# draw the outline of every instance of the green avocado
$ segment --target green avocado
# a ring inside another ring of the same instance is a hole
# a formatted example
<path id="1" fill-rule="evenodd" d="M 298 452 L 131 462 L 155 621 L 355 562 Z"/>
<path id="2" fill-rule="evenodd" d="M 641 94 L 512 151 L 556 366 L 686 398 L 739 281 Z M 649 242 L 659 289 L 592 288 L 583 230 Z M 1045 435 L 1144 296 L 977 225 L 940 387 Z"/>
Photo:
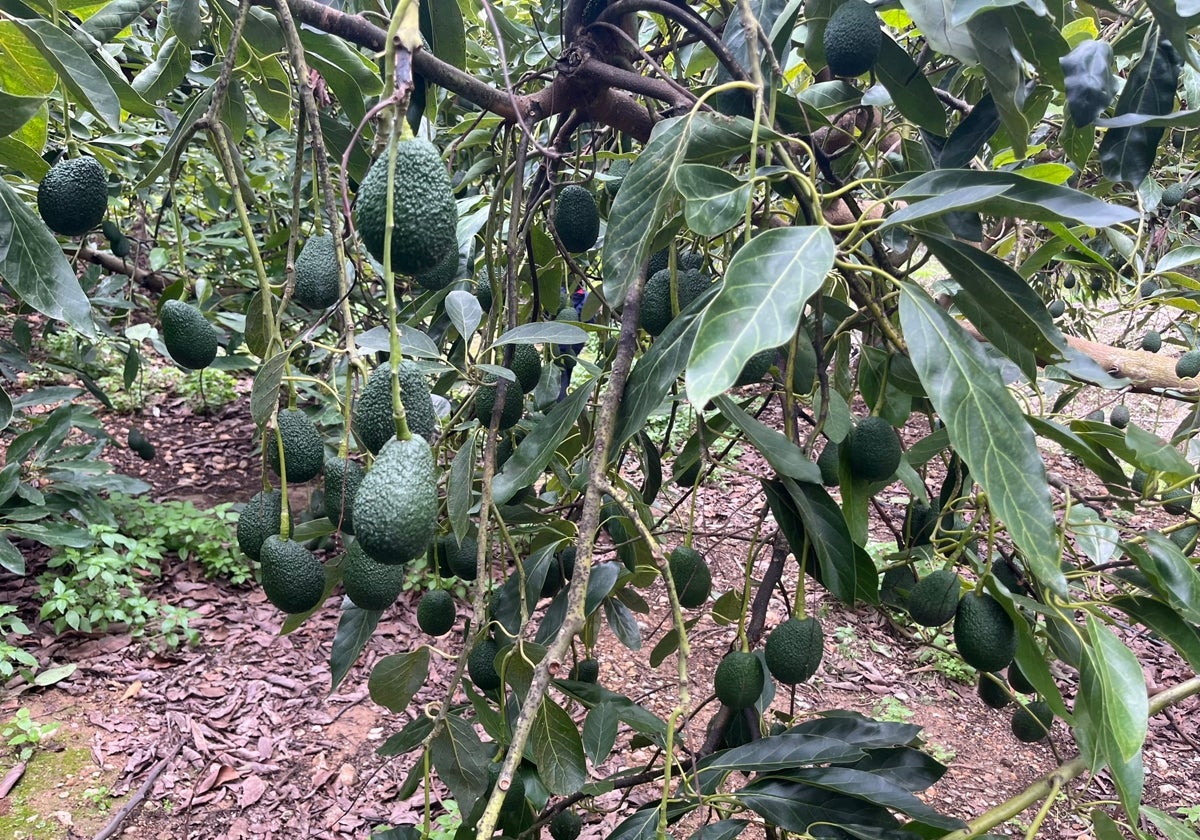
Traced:
<path id="1" fill-rule="evenodd" d="M 360 442 L 372 453 L 378 453 L 385 443 L 395 435 L 390 362 L 384 362 L 373 370 L 363 387 L 355 406 L 353 420 L 353 429 Z M 431 439 L 437 423 L 427 379 L 421 369 L 415 362 L 404 360 L 399 365 L 400 394 L 410 432 Z"/>
<path id="2" fill-rule="evenodd" d="M 66 236 L 81 236 L 100 224 L 108 207 L 107 174 L 102 165 L 93 157 L 86 156 L 58 161 L 53 165 L 39 184 L 37 194 L 37 207 L 42 219 L 53 232 Z"/>
<path id="3" fill-rule="evenodd" d="M 208 367 L 216 358 L 218 346 L 218 333 L 197 307 L 176 299 L 165 301 L 160 312 L 162 327 L 161 334 L 168 353 L 175 362 L 185 369 L 198 370 Z"/>
<path id="4" fill-rule="evenodd" d="M 707 601 L 711 590 L 712 578 L 711 571 L 705 558 L 700 552 L 688 546 L 680 545 L 667 556 L 668 566 L 680 606 L 688 609 L 700 607 Z"/>
<path id="5" fill-rule="evenodd" d="M 767 666 L 772 677 L 784 684 L 795 685 L 805 682 L 815 674 L 823 658 L 824 632 L 818 620 L 811 616 L 804 619 L 790 618 L 776 626 L 768 636 L 764 649 Z"/>
<path id="6" fill-rule="evenodd" d="M 326 460 L 324 467 L 324 512 L 328 519 L 344 533 L 353 535 L 353 501 L 365 473 L 361 463 L 337 455 Z"/>
<path id="7" fill-rule="evenodd" d="M 520 419 L 524 406 L 523 396 L 520 385 L 516 382 L 506 381 L 504 403 L 499 421 L 499 431 L 513 427 Z M 482 426 L 489 427 L 490 425 L 498 391 L 498 385 L 493 381 L 489 382 L 485 380 L 485 384 L 480 386 L 475 394 L 476 417 Z"/>
<path id="8" fill-rule="evenodd" d="M 954 619 L 954 638 L 963 660 L 981 671 L 1000 671 L 1011 663 L 1015 654 L 1017 643 L 1016 629 L 1011 618 L 1000 603 L 987 594 L 979 595 L 968 593 L 961 598 Z"/>
<path id="9" fill-rule="evenodd" d="M 281 611 L 291 614 L 305 613 L 319 605 L 323 599 L 325 583 L 324 568 L 314 555 L 301 544 L 292 540 L 284 540 L 277 534 L 271 534 L 264 542 L 260 553 L 261 571 L 261 583 L 269 601 Z"/>
<path id="10" fill-rule="evenodd" d="M 534 390 L 541 376 L 542 366 L 541 356 L 535 346 L 531 344 L 516 344 L 513 348 L 512 360 L 509 367 L 515 374 L 522 392 L 527 394 Z"/>
<path id="11" fill-rule="evenodd" d="M 367 555 L 357 541 L 352 541 L 348 547 L 342 569 L 342 583 L 347 597 L 360 609 L 381 611 L 392 605 L 403 590 L 407 572 L 403 566 L 389 565 L 377 562 Z"/>
<path id="12" fill-rule="evenodd" d="M 442 636 L 453 628 L 457 618 L 453 597 L 446 590 L 436 589 L 425 592 L 418 602 L 417 615 L 418 626 L 425 634 L 436 637 Z"/>
<path id="13" fill-rule="evenodd" d="M 335 244 L 332 236 L 327 234 L 310 237 L 304 244 L 295 261 L 295 279 L 293 299 L 308 310 L 323 310 L 333 305 L 340 297 L 338 268 Z"/>
<path id="14" fill-rule="evenodd" d="M 899 437 L 894 427 L 881 417 L 869 416 L 860 420 L 847 438 L 848 456 L 851 474 L 855 477 L 867 481 L 881 481 L 891 478 L 900 464 L 902 453 Z"/>
<path id="15" fill-rule="evenodd" d="M 911 589 L 907 603 L 907 609 L 914 622 L 924 627 L 939 627 L 954 618 L 958 605 L 961 589 L 960 579 L 954 571 L 946 569 L 938 569 L 925 576 Z"/>
<path id="16" fill-rule="evenodd" d="M 438 291 L 447 287 L 457 278 L 460 262 L 460 258 L 457 246 L 453 249 L 446 252 L 446 256 L 431 270 L 414 275 L 414 281 L 423 288 L 430 291 Z"/>
<path id="17" fill-rule="evenodd" d="M 255 561 L 259 561 L 262 546 L 268 536 L 280 533 L 282 518 L 282 497 L 279 490 L 257 492 L 246 504 L 239 515 L 236 531 L 238 546 L 246 556 Z"/>
<path id="18" fill-rule="evenodd" d="M 364 478 L 354 499 L 354 518 L 356 535 L 364 551 L 376 561 L 387 564 L 404 564 L 425 553 L 436 529 L 438 508 L 437 487 L 434 459 L 429 445 L 423 437 L 416 435 L 407 440 L 391 439 L 381 450 Z"/>
<path id="19" fill-rule="evenodd" d="M 883 37 L 878 17 L 871 5 L 863 0 L 847 0 L 834 10 L 825 27 L 823 38 L 823 45 L 827 64 L 832 74 L 839 77 L 857 77 L 874 67 L 882 47 Z"/>
<path id="20" fill-rule="evenodd" d="M 302 410 L 289 408 L 278 412 L 278 433 L 281 440 L 288 482 L 306 482 L 318 475 L 324 462 L 324 443 L 320 433 L 313 422 Z M 279 475 L 280 469 L 279 442 L 273 434 L 267 439 L 266 452 L 267 462 L 273 474 Z"/>
<path id="21" fill-rule="evenodd" d="M 447 253 L 457 248 L 457 209 L 449 177 L 437 148 L 424 139 L 413 138 L 397 142 L 393 190 L 393 228 L 391 240 L 391 269 L 398 274 L 415 275 L 430 271 L 446 258 Z M 372 165 L 359 187 L 356 199 L 356 226 L 369 253 L 382 264 L 386 221 L 388 156 L 386 151 Z"/>
<path id="22" fill-rule="evenodd" d="M 733 651 L 726 654 L 718 665 L 714 677 L 714 690 L 718 700 L 735 711 L 751 707 L 758 701 L 765 684 L 765 677 L 761 663 L 755 654 L 741 651 Z"/>
<path id="23" fill-rule="evenodd" d="M 595 198 L 589 189 L 579 185 L 569 185 L 558 193 L 555 204 L 554 226 L 563 245 L 569 253 L 581 253 L 594 247 L 598 238 L 600 223 L 599 212 Z"/>

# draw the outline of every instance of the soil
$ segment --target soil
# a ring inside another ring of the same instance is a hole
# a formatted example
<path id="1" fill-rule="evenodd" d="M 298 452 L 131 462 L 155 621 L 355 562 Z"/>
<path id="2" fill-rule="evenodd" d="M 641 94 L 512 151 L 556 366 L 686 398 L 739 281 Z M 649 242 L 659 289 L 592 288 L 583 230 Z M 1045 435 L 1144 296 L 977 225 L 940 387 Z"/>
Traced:
<path id="1" fill-rule="evenodd" d="M 46 666 L 72 662 L 80 667 L 70 678 L 44 689 L 13 690 L 0 701 L 0 723 L 26 707 L 36 721 L 61 723 L 0 804 L 0 838 L 93 837 L 147 784 L 146 797 L 119 824 L 117 837 L 153 839 L 365 838 L 373 826 L 421 822 L 425 792 L 399 797 L 414 757 L 382 760 L 374 750 L 440 694 L 461 643 L 463 624 L 435 643 L 446 656 L 432 656 L 430 677 L 410 708 L 396 713 L 371 702 L 367 678 L 379 659 L 429 642 L 415 626 L 415 592 L 408 592 L 387 612 L 361 657 L 333 692 L 329 662 L 341 597 L 332 599 L 298 630 L 280 635 L 281 616 L 257 589 L 205 579 L 197 565 L 173 558 L 148 595 L 197 611 L 201 642 L 193 648 L 159 651 L 122 633 L 60 636 L 36 621 L 35 580 L 47 557 L 35 552 L 24 580 L 0 572 L 0 586 L 36 634 L 20 640 Z M 813 584 L 806 595 L 807 611 L 821 619 L 826 635 L 824 664 L 812 682 L 776 696 L 775 711 L 781 717 L 838 708 L 921 725 L 928 750 L 951 765 L 945 777 L 924 796 L 945 813 L 970 818 L 1004 800 L 1075 752 L 1068 731 L 1058 722 L 1050 742 L 1023 745 L 1009 732 L 1009 713 L 984 707 L 964 666 L 884 611 L 843 606 Z M 149 482 L 154 499 L 187 499 L 200 506 L 248 498 L 261 484 L 247 395 L 211 416 L 195 415 L 181 403 L 163 402 L 136 419 L 100 411 L 114 439 L 122 442 L 132 421 L 158 444 L 158 458 L 147 463 L 118 445 L 105 453 L 119 470 Z M 743 558 L 756 545 L 760 573 L 769 554 L 756 540 L 760 500 L 757 478 L 770 470 L 749 446 L 736 460 L 737 471 L 721 471 L 698 491 L 693 538 L 713 566 L 715 594 L 743 586 Z M 1145 752 L 1147 802 L 1169 813 L 1200 803 L 1200 701 L 1194 698 L 1153 719 Z M 597 650 L 603 684 L 643 701 L 665 716 L 678 698 L 676 656 L 651 668 L 649 653 L 669 622 L 665 594 L 659 585 L 644 593 L 652 610 L 638 618 L 645 645 L 628 651 L 606 629 Z M 1038 837 L 1090 838 L 1087 802 L 1113 799 L 1114 789 L 1103 773 L 1073 783 L 1053 805 Z M 690 669 L 692 698 L 709 700 L 712 672 L 735 633 L 707 616 L 696 625 Z M 1186 664 L 1149 634 L 1126 634 L 1152 686 L 1168 686 L 1191 674 Z M 893 540 L 908 495 L 898 484 L 879 498 L 871 535 L 880 547 Z M 603 837 L 628 813 L 634 798 L 602 797 L 585 825 L 585 837 Z M 1149 398 L 1129 397 L 1135 421 L 1167 432 L 1180 412 Z M 1088 473 L 1051 450 L 1047 464 L 1064 482 L 1089 495 Z M 651 758 L 645 750 L 617 749 L 602 769 L 607 772 Z M 1005 823 L 997 833 L 1022 837 L 1034 817 L 1032 809 Z M 768 615 L 767 628 L 787 617 L 789 608 L 777 595 Z M 0 752 L 0 779 L 14 762 L 13 754 Z M 710 701 L 696 712 L 703 723 L 716 708 Z M 441 788 L 433 786 L 435 814 Z M 910 428 L 907 443 L 921 436 Z"/>

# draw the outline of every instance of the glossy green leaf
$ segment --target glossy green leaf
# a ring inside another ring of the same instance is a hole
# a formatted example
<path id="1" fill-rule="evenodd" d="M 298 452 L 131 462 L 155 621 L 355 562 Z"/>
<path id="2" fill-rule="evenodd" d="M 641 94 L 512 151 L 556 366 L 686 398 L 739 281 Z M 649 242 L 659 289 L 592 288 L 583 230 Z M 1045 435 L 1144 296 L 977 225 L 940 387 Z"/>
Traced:
<path id="1" fill-rule="evenodd" d="M 1111 559 L 1120 547 L 1120 531 L 1115 525 L 1104 519 L 1093 509 L 1081 504 L 1076 504 L 1069 509 L 1065 522 L 1077 544 L 1093 563 L 1098 565 L 1106 563 Z"/>
<path id="2" fill-rule="evenodd" d="M 582 729 L 582 742 L 588 757 L 593 765 L 600 766 L 611 753 L 617 739 L 619 718 L 615 705 L 610 702 L 601 702 L 592 708 L 586 716 Z"/>
<path id="3" fill-rule="evenodd" d="M 343 607 L 331 649 L 330 666 L 332 680 L 330 691 L 335 691 L 351 668 L 373 633 L 383 611 L 362 610 L 350 604 Z"/>
<path id="4" fill-rule="evenodd" d="M 0 89 L 0 137 L 6 137 L 19 129 L 32 119 L 46 101 L 46 97 L 38 96 L 25 96 L 15 95 Z"/>
<path id="5" fill-rule="evenodd" d="M 657 802 L 649 806 L 641 808 L 619 823 L 608 836 L 606 840 L 655 840 L 658 836 L 659 810 Z"/>
<path id="6" fill-rule="evenodd" d="M 12 136 L 0 137 L 0 163 L 23 174 L 32 181 L 40 181 L 50 169 L 49 164 L 31 147 Z"/>
<path id="7" fill-rule="evenodd" d="M 883 36 L 882 47 L 874 69 L 879 81 L 886 89 L 896 107 L 905 118 L 922 129 L 938 136 L 946 136 L 946 112 L 928 80 L 905 50 L 896 43 L 886 32 Z"/>
<path id="8" fill-rule="evenodd" d="M 1200 631 L 1169 606 L 1156 599 L 1142 596 L 1120 596 L 1109 600 L 1109 605 L 1127 614 L 1136 622 L 1148 628 L 1172 645 L 1188 663 L 1194 671 L 1200 672 Z"/>
<path id="9" fill-rule="evenodd" d="M 684 199 L 684 212 L 689 228 L 702 236 L 716 236 L 726 232 L 743 219 L 752 193 L 751 184 L 740 179 L 725 169 L 701 164 L 684 164 L 677 169 L 675 175 L 675 186 Z"/>
<path id="10" fill-rule="evenodd" d="M 676 195 L 674 188 L 674 171 L 684 162 L 721 163 L 733 152 L 745 150 L 756 130 L 750 120 L 703 113 L 685 117 L 676 117 L 659 122 L 654 129 L 650 140 L 632 165 L 610 210 L 603 251 L 604 275 L 604 296 L 610 306 L 620 306 L 652 249 L 654 236 L 667 218 L 668 210 Z M 760 126 L 757 131 L 759 143 L 781 139 L 777 133 Z"/>
<path id="11" fill-rule="evenodd" d="M 989 214 L 1041 221 L 1065 221 L 1099 227 L 1121 224 L 1134 221 L 1138 214 L 1132 209 L 1108 203 L 1071 188 L 1039 181 L 1013 172 L 954 169 L 941 169 L 923 174 L 903 185 L 893 194 L 893 198 L 909 200 L 945 195 L 955 190 L 981 186 L 1006 186 L 1006 192 L 973 205 L 972 209 Z"/>
<path id="12" fill-rule="evenodd" d="M 714 793 L 730 772 L 763 773 L 788 770 L 806 765 L 822 763 L 844 763 L 858 761 L 867 755 L 859 746 L 850 744 L 840 739 L 808 734 L 784 733 L 707 756 L 698 763 L 696 769 L 698 786 L 701 792 L 708 794 Z"/>
<path id="13" fill-rule="evenodd" d="M 161 155 L 157 161 L 134 187 L 134 191 L 140 190 L 153 184 L 159 176 L 168 170 L 183 151 L 186 143 L 192 139 L 194 125 L 204 118 L 211 103 L 212 86 L 194 98 L 179 118 Z"/>
<path id="14" fill-rule="evenodd" d="M 201 45 L 203 33 L 203 27 L 201 17 L 200 0 L 167 0 L 167 20 L 176 37 L 186 46 L 194 49 Z"/>
<path id="15" fill-rule="evenodd" d="M 424 645 L 411 652 L 386 656 L 377 663 L 372 670 L 368 680 L 368 687 L 371 698 L 374 702 L 394 712 L 400 713 L 407 711 L 414 696 L 424 683 L 429 671 L 430 652 L 428 647 Z"/>
<path id="16" fill-rule="evenodd" d="M 78 103 L 100 118 L 110 129 L 115 130 L 119 127 L 121 111 L 120 100 L 110 83 L 106 80 L 88 54 L 70 35 L 46 20 L 12 20 L 13 24 L 22 32 L 56 71 L 63 86 L 68 90 Z"/>
<path id="17" fill-rule="evenodd" d="M 886 779 L 904 790 L 915 792 L 923 790 L 934 784 L 943 777 L 949 768 L 924 751 L 912 746 L 874 749 L 852 765 L 853 769 L 871 773 Z"/>
<path id="18" fill-rule="evenodd" d="M 252 418 L 257 426 L 264 426 L 278 405 L 279 391 L 290 353 L 283 350 L 262 364 L 255 376 L 251 391 L 250 408 Z"/>
<path id="19" fill-rule="evenodd" d="M 1081 42 L 1060 60 L 1064 75 L 1067 103 L 1072 120 L 1077 127 L 1085 127 L 1091 125 L 1111 103 L 1118 91 L 1119 81 L 1114 71 L 1114 54 L 1111 46 L 1108 42 L 1089 39 Z"/>
<path id="20" fill-rule="evenodd" d="M 640 650 L 642 642 L 641 631 L 633 614 L 626 605 L 615 597 L 609 597 L 603 600 L 604 611 L 609 626 L 622 644 L 630 650 Z"/>
<path id="21" fill-rule="evenodd" d="M 649 348 L 637 361 L 630 374 L 618 411 L 618 417 L 613 442 L 614 447 L 618 448 L 644 427 L 647 419 L 663 402 L 672 385 L 683 371 L 694 342 L 699 323 L 699 315 L 718 290 L 715 284 L 673 319 L 661 335 L 656 338 Z"/>
<path id="22" fill-rule="evenodd" d="M 552 409 L 524 438 L 494 480 L 492 487 L 493 501 L 497 504 L 504 504 L 523 488 L 527 487 L 539 477 L 556 454 L 558 447 L 576 429 L 579 417 L 591 396 L 596 380 L 590 380 L 572 392 Z"/>
<path id="23" fill-rule="evenodd" d="M 311 67 L 319 71 L 352 123 L 357 123 L 365 116 L 366 102 L 381 91 L 382 85 L 376 65 L 341 38 L 304 27 L 299 34 Z M 327 127 L 324 132 L 328 141 L 330 133 Z"/>
<path id="24" fill-rule="evenodd" d="M 820 483 L 820 471 L 812 460 L 805 456 L 800 447 L 781 433 L 752 417 L 727 396 L 721 395 L 714 400 L 721 413 L 736 425 L 778 474 L 804 482 Z"/>
<path id="25" fill-rule="evenodd" d="M 75 37 L 84 49 L 90 52 L 94 50 L 94 44 L 104 45 L 115 39 L 118 35 L 158 2 L 156 0 L 112 0 L 83 23 L 79 30 L 86 35 Z"/>
<path id="26" fill-rule="evenodd" d="M 466 36 L 463 18 L 457 3 L 451 2 L 431 3 L 420 3 L 420 28 L 428 43 L 431 52 L 441 60 L 460 69 L 466 69 Z"/>
<path id="27" fill-rule="evenodd" d="M 667 727 L 665 721 L 627 697 L 605 688 L 599 684 L 565 680 L 560 680 L 555 683 L 565 694 L 592 708 L 606 702 L 611 703 L 616 711 L 620 720 L 642 734 L 660 741 L 665 735 Z"/>
<path id="28" fill-rule="evenodd" d="M 587 331 L 575 323 L 563 321 L 545 321 L 520 325 L 505 332 L 490 345 L 488 349 L 506 344 L 529 344 L 540 343 L 575 344 L 586 343 L 588 336 Z"/>
<path id="29" fill-rule="evenodd" d="M 26 569 L 25 559 L 23 555 L 9 540 L 6 534 L 0 533 L 0 568 L 18 577 L 24 576 Z"/>
<path id="30" fill-rule="evenodd" d="M 1190 825 L 1163 812 L 1156 808 L 1147 806 L 1140 811 L 1144 817 L 1161 831 L 1166 840 L 1200 840 L 1200 834 Z"/>
<path id="31" fill-rule="evenodd" d="M 469 433 L 452 460 L 447 485 L 447 515 L 456 539 L 460 541 L 467 535 L 470 525 L 470 511 L 475 503 L 473 489 L 476 448 L 474 434 Z"/>
<path id="32" fill-rule="evenodd" d="M 691 835 L 687 840 L 735 840 L 742 835 L 750 824 L 748 820 L 731 818 L 721 820 L 705 825 Z"/>
<path id="33" fill-rule="evenodd" d="M 820 289 L 833 264 L 835 248 L 832 236 L 825 227 L 791 227 L 763 231 L 735 254 L 728 266 L 723 286 L 701 317 L 685 376 L 689 401 L 698 408 L 733 385 L 747 361 L 757 352 L 777 347 L 790 340 L 797 327 L 806 302 Z"/>
<path id="34" fill-rule="evenodd" d="M 457 289 L 447 293 L 444 303 L 445 310 L 452 323 L 461 336 L 468 338 L 473 335 L 482 320 L 483 312 L 478 300 L 473 293 L 463 290 Z"/>
<path id="35" fill-rule="evenodd" d="M 1090 644 L 1086 646 L 1080 676 L 1080 690 L 1087 693 L 1089 710 L 1101 740 L 1106 758 L 1112 763 L 1126 763 L 1138 754 L 1142 747 L 1148 730 L 1148 701 L 1142 669 L 1137 657 L 1101 622 L 1089 614 L 1087 618 L 1087 632 Z"/>
<path id="36" fill-rule="evenodd" d="M 1023 110 L 1026 92 L 1021 65 L 1014 59 L 1016 51 L 1011 35 L 1002 22 L 998 10 L 987 10 L 973 17 L 966 25 L 984 77 L 1012 146 L 1013 152 L 1019 159 L 1025 156 L 1029 131 L 1029 124 Z"/>
<path id="37" fill-rule="evenodd" d="M 1091 813 L 1092 825 L 1097 840 L 1125 840 L 1125 836 L 1112 818 L 1099 808 L 1094 808 Z"/>
<path id="38" fill-rule="evenodd" d="M 1200 573 L 1174 543 L 1157 531 L 1147 531 L 1145 546 L 1126 545 L 1125 549 L 1141 571 L 1145 573 L 1157 593 L 1186 620 L 1194 624 L 1200 624 Z"/>
<path id="39" fill-rule="evenodd" d="M 1170 42 L 1150 36 L 1145 43 L 1142 56 L 1127 76 L 1115 109 L 1116 115 L 1131 114 L 1165 115 L 1173 111 L 1177 85 L 1182 68 L 1180 56 Z M 1118 182 L 1128 182 L 1136 187 L 1147 177 L 1157 155 L 1157 148 L 1164 132 L 1160 126 L 1109 127 L 1100 143 L 1099 152 L 1104 178 Z"/>
<path id="40" fill-rule="evenodd" d="M 899 825 L 888 809 L 855 797 L 833 794 L 825 790 L 802 783 L 774 777 L 768 777 L 748 785 L 733 795 L 743 804 L 770 822 L 789 832 L 808 834 L 808 829 L 815 823 L 862 826 L 879 829 L 896 829 Z"/>
<path id="41" fill-rule="evenodd" d="M 0 247 L 0 274 L 9 288 L 27 304 L 50 318 L 64 322 L 85 335 L 94 338 L 95 332 L 91 317 L 91 306 L 58 242 L 45 225 L 4 180 L 0 178 L 0 242 L 7 243 L 7 248 Z"/>
<path id="42" fill-rule="evenodd" d="M 1043 464 L 1035 438 L 1020 409 L 999 376 L 996 366 L 974 340 L 918 286 L 904 284 L 901 288 L 900 317 L 912 361 L 935 409 L 945 422 L 956 451 L 970 467 L 972 475 L 988 494 L 989 502 L 1027 558 L 1033 574 L 1047 588 L 1065 597 L 1067 584 L 1060 568 L 1056 523 Z"/>
<path id="43" fill-rule="evenodd" d="M 539 778 L 552 795 L 567 796 L 579 791 L 587 779 L 584 751 L 578 727 L 567 712 L 548 697 L 544 697 L 533 722 L 533 732 L 529 743 L 533 759 L 537 765 Z"/>
<path id="44" fill-rule="evenodd" d="M 377 755 L 388 757 L 406 754 L 421 745 L 424 739 L 432 729 L 433 720 L 425 715 L 419 715 L 410 720 L 400 731 L 390 736 L 376 751 Z"/>
<path id="45" fill-rule="evenodd" d="M 1009 33 L 1017 53 L 1036 69 L 1039 82 L 1058 91 L 1064 88 L 1064 79 L 1060 59 L 1070 51 L 1070 46 L 1060 31 L 1054 16 L 1039 2 L 1044 11 L 1036 12 L 1031 8 L 1034 4 L 1021 1 L 1016 3 L 1003 6 L 996 10 L 996 20 Z"/>
<path id="46" fill-rule="evenodd" d="M 1137 462 L 1145 468 L 1162 472 L 1169 481 L 1174 482 L 1186 479 L 1192 475 L 1192 467 L 1186 458 L 1165 440 L 1135 424 L 1131 424 L 1125 428 L 1125 441 L 1130 448 Z"/>
<path id="47" fill-rule="evenodd" d="M 846 767 L 805 767 L 795 769 L 788 773 L 788 778 L 835 793 L 854 797 L 904 813 L 926 825 L 948 830 L 954 830 L 965 827 L 966 823 L 959 819 L 942 815 L 906 790 L 882 776 Z"/>
<path id="48" fill-rule="evenodd" d="M 471 722 L 458 715 L 446 716 L 444 727 L 430 743 L 429 754 L 438 779 L 448 787 L 463 814 L 471 813 L 478 801 L 488 792 L 489 780 L 487 769 L 494 748 L 490 748 L 482 742 Z"/>

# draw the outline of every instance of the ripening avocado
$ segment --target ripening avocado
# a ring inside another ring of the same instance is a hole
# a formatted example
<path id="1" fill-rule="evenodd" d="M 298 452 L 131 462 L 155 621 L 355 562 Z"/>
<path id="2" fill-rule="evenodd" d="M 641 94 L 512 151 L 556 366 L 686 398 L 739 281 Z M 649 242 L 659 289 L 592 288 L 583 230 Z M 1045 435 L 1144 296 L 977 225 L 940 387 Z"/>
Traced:
<path id="1" fill-rule="evenodd" d="M 813 616 L 802 619 L 790 618 L 775 627 L 768 636 L 764 648 L 767 667 L 772 677 L 784 684 L 793 685 L 805 682 L 815 674 L 823 658 L 824 633 L 819 621 Z"/>
<path id="2" fill-rule="evenodd" d="M 308 310 L 323 310 L 333 305 L 340 298 L 339 275 L 335 243 L 330 233 L 310 237 L 304 244 L 295 260 L 295 276 L 293 299 Z"/>
<path id="3" fill-rule="evenodd" d="M 162 339 L 171 358 L 184 369 L 199 370 L 209 366 L 216 358 L 218 346 L 218 334 L 197 307 L 177 299 L 165 301 L 160 312 L 162 327 Z"/>
<path id="4" fill-rule="evenodd" d="M 826 61 L 832 74 L 841 77 L 857 77 L 874 67 L 882 46 L 883 36 L 878 17 L 871 5 L 863 0 L 847 0 L 834 10 L 826 25 L 823 36 L 823 44 Z"/>
<path id="5" fill-rule="evenodd" d="M 504 401 L 500 416 L 498 430 L 509 429 L 520 420 L 524 406 L 523 395 L 519 383 L 506 381 Z M 489 376 L 478 389 L 475 396 L 476 417 L 482 426 L 489 428 L 498 392 L 498 384 Z"/>
<path id="6" fill-rule="evenodd" d="M 1047 306 L 1047 311 L 1053 319 L 1060 317 L 1065 313 L 1066 305 L 1064 301 L 1060 299 L 1056 299 Z"/>
<path id="7" fill-rule="evenodd" d="M 447 287 L 457 278 L 460 261 L 459 253 L 457 247 L 446 252 L 446 256 L 431 270 L 414 275 L 414 281 L 423 288 L 430 291 L 438 291 Z"/>
<path id="8" fill-rule="evenodd" d="M 474 293 L 484 313 L 490 312 L 493 304 L 493 292 L 490 279 L 490 274 L 488 269 L 485 264 L 480 270 L 476 278 L 474 289 Z"/>
<path id="9" fill-rule="evenodd" d="M 457 209 L 450 180 L 438 149 L 425 139 L 413 138 L 398 142 L 395 149 L 395 168 L 393 182 L 393 229 L 391 239 L 391 269 L 399 274 L 416 275 L 430 271 L 446 258 L 447 253 L 457 248 Z M 387 181 L 389 153 L 385 151 L 373 164 L 359 186 L 356 198 L 356 226 L 369 253 L 382 264 L 387 212 Z"/>
<path id="10" fill-rule="evenodd" d="M 42 219 L 53 232 L 66 236 L 81 236 L 100 224 L 108 207 L 107 175 L 102 165 L 94 157 L 84 156 L 70 159 L 64 159 L 53 165 L 39 184 L 37 194 L 37 207 Z"/>
<path id="11" fill-rule="evenodd" d="M 1163 192 L 1161 198 L 1162 205 L 1168 207 L 1175 207 L 1183 201 L 1187 193 L 1187 184 L 1184 182 L 1178 182 L 1167 187 Z"/>
<path id="12" fill-rule="evenodd" d="M 959 602 L 953 625 L 955 642 L 964 661 L 982 671 L 1001 671 L 1011 663 L 1015 654 L 1017 643 L 1016 629 L 1011 618 L 1000 603 L 989 595 L 969 592 Z"/>
<path id="13" fill-rule="evenodd" d="M 671 299 L 671 274 L 669 269 L 662 269 L 649 277 L 643 295 L 641 318 L 642 328 L 652 336 L 659 336 L 676 315 Z M 680 268 L 676 275 L 676 296 L 680 312 L 687 307 L 711 285 L 712 279 L 693 268 L 685 269 Z"/>
<path id="14" fill-rule="evenodd" d="M 527 394 L 533 391 L 536 387 L 541 375 L 542 367 L 541 355 L 533 344 L 516 344 L 513 348 L 512 358 L 509 368 L 513 371 L 522 392 Z"/>
<path id="15" fill-rule="evenodd" d="M 947 569 L 938 569 L 925 576 L 911 590 L 907 604 L 907 608 L 911 617 L 917 624 L 927 627 L 939 627 L 954 618 L 958 606 L 961 589 L 960 579 L 954 571 Z"/>
<path id="16" fill-rule="evenodd" d="M 1046 702 L 1042 700 L 1035 700 L 1026 705 L 1019 705 L 1016 709 L 1013 716 L 1011 726 L 1014 735 L 1023 742 L 1034 743 L 1046 738 L 1053 723 L 1054 717 L 1053 713 Z"/>
<path id="17" fill-rule="evenodd" d="M 1116 428 L 1122 429 L 1126 427 L 1130 421 L 1130 412 L 1128 407 L 1124 404 L 1117 404 L 1111 411 L 1109 419 L 1110 424 Z"/>
<path id="18" fill-rule="evenodd" d="M 599 212 L 595 198 L 590 190 L 580 185 L 573 184 L 561 189 L 556 198 L 554 220 L 554 226 L 563 245 L 569 253 L 578 253 L 587 251 L 594 247 L 598 238 L 600 223 Z"/>
<path id="19" fill-rule="evenodd" d="M 453 597 L 446 590 L 437 589 L 430 590 L 423 594 L 418 603 L 417 618 L 418 627 L 428 635 L 436 637 L 444 635 L 452 629 L 457 619 Z"/>

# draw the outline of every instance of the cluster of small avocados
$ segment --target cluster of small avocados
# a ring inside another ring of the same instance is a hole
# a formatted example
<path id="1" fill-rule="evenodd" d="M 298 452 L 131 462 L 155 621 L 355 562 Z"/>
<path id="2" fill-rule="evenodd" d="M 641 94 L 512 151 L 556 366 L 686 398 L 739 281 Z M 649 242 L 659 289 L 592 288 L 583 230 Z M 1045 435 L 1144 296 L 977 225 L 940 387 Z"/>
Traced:
<path id="1" fill-rule="evenodd" d="M 764 689 L 767 673 L 779 683 L 793 686 L 806 682 L 817 672 L 823 659 L 824 631 L 816 617 L 809 616 L 804 618 L 791 617 L 780 623 L 768 634 L 761 657 L 754 652 L 732 651 L 723 657 L 716 670 L 713 683 L 714 693 L 720 702 L 735 712 L 751 708 L 757 703 Z"/>

